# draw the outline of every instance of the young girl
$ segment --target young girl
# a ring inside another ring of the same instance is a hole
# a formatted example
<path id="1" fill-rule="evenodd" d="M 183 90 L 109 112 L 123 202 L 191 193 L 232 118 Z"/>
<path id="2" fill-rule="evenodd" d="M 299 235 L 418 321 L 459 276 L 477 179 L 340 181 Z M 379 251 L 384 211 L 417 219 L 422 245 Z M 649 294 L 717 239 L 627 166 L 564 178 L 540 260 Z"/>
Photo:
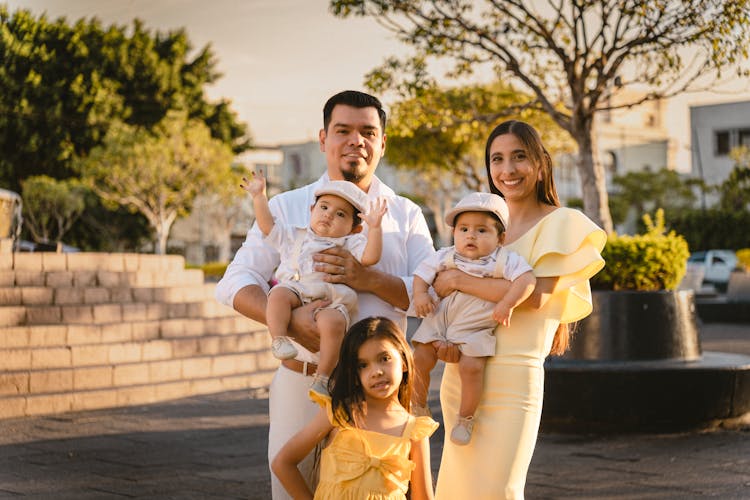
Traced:
<path id="1" fill-rule="evenodd" d="M 403 333 L 393 321 L 383 317 L 371 317 L 354 324 L 345 337 L 337 365 L 329 381 L 330 397 L 317 398 L 322 408 L 317 416 L 282 448 L 272 462 L 272 470 L 294 499 L 309 499 L 314 497 L 296 466 L 320 442 L 325 440 L 326 447 L 322 450 L 320 478 L 314 499 L 404 499 L 410 487 L 412 500 L 433 499 L 428 438 L 439 425 L 427 416 L 416 417 L 410 414 L 410 396 L 412 389 L 413 361 Z"/>

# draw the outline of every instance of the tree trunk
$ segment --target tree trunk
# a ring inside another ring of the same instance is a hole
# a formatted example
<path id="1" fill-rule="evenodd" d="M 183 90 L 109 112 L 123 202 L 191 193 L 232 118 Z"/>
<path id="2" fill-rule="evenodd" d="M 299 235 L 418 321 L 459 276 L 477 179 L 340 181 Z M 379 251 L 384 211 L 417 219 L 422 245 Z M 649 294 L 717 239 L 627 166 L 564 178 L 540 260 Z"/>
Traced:
<path id="1" fill-rule="evenodd" d="M 598 153 L 594 143 L 593 132 L 590 128 L 585 128 L 573 135 L 579 147 L 577 165 L 581 183 L 584 213 L 609 234 L 614 230 L 608 204 L 608 196 L 604 168 L 598 158 Z"/>
<path id="2" fill-rule="evenodd" d="M 167 241 L 168 237 L 168 232 L 161 228 L 156 230 L 156 238 L 154 248 L 154 253 L 160 255 L 166 254 Z"/>
<path id="3" fill-rule="evenodd" d="M 218 247 L 218 262 L 229 262 L 232 256 L 231 253 L 231 227 L 221 232 L 216 243 Z"/>
<path id="4" fill-rule="evenodd" d="M 166 254 L 167 246 L 167 242 L 172 225 L 176 218 L 177 212 L 175 211 L 162 216 L 161 215 L 159 222 L 155 226 L 156 235 L 154 253 L 160 255 Z"/>

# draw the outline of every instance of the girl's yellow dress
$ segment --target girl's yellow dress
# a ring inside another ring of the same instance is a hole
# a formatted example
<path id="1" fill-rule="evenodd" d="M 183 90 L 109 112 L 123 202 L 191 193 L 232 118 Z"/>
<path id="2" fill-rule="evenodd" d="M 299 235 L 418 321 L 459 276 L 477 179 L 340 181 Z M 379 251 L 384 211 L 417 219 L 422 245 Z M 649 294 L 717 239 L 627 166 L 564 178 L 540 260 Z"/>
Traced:
<path id="1" fill-rule="evenodd" d="M 409 484 L 411 473 L 415 465 L 409 458 L 412 440 L 420 440 L 431 435 L 438 428 L 438 423 L 428 417 L 410 417 L 401 436 L 394 436 L 340 424 L 333 418 L 330 398 L 315 397 L 316 401 L 327 409 L 329 421 L 339 430 L 321 455 L 320 474 L 319 483 L 314 495 L 314 499 L 341 500 L 380 500 L 405 499 Z"/>
<path id="2" fill-rule="evenodd" d="M 604 263 L 600 255 L 606 241 L 606 234 L 580 211 L 566 208 L 558 208 L 546 216 L 527 232 L 507 247 L 523 256 L 532 266 L 536 277 L 559 277 L 558 290 L 542 308 L 537 310 L 521 307 L 514 310 L 510 327 L 499 326 L 495 331 L 497 340 L 496 355 L 488 361 L 485 372 L 485 385 L 471 441 L 468 446 L 457 446 L 446 439 L 437 483 L 436 496 L 438 500 L 475 500 L 522 499 L 526 476 L 536 442 L 543 401 L 544 374 L 543 363 L 550 350 L 555 332 L 560 322 L 574 322 L 590 314 L 592 308 L 589 278 L 601 269 Z M 441 385 L 441 401 L 446 429 L 452 429 L 456 424 L 460 398 L 460 382 L 457 364 L 446 364 Z"/>

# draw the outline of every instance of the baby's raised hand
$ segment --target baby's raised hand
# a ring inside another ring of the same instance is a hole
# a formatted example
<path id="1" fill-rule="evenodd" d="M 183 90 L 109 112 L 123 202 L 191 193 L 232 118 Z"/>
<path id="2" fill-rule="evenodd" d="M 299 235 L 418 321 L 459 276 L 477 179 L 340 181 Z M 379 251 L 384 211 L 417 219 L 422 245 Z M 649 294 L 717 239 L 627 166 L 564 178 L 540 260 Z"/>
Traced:
<path id="1" fill-rule="evenodd" d="M 369 228 L 379 228 L 382 220 L 382 218 L 387 211 L 387 203 L 385 199 L 380 197 L 375 200 L 370 201 L 368 210 L 366 214 L 362 214 L 362 218 L 367 224 Z"/>
<path id="2" fill-rule="evenodd" d="M 240 185 L 241 188 L 250 193 L 253 198 L 259 195 L 265 195 L 266 191 L 266 180 L 262 173 L 251 172 L 251 179 L 249 180 L 245 177 L 241 178 L 243 182 Z"/>

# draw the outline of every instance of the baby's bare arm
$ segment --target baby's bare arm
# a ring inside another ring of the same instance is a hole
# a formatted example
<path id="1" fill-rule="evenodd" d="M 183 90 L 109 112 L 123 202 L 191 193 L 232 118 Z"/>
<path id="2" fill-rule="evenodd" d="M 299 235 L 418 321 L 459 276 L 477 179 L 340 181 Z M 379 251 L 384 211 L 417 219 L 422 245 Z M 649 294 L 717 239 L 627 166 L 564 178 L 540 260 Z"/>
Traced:
<path id="1" fill-rule="evenodd" d="M 266 180 L 262 173 L 257 174 L 253 172 L 249 181 L 246 177 L 241 178 L 243 182 L 240 186 L 251 195 L 257 224 L 266 237 L 274 227 L 274 219 L 270 211 L 268 200 L 266 193 Z"/>
<path id="2" fill-rule="evenodd" d="M 511 283 L 509 288 L 501 300 L 496 305 L 493 311 L 493 319 L 504 326 L 509 326 L 513 309 L 530 297 L 534 290 L 536 283 L 536 279 L 531 271 L 527 271 Z"/>
<path id="3" fill-rule="evenodd" d="M 361 263 L 365 266 L 370 266 L 376 264 L 380 259 L 382 252 L 382 231 L 381 224 L 382 218 L 387 211 L 387 206 L 386 202 L 383 198 L 379 198 L 370 202 L 369 208 L 366 214 L 362 214 L 362 218 L 368 226 L 367 243 L 363 252 Z"/>
<path id="4" fill-rule="evenodd" d="M 436 305 L 433 299 L 429 294 L 429 285 L 420 277 L 415 275 L 413 281 L 413 295 L 414 309 L 418 317 L 425 317 L 435 310 Z"/>

